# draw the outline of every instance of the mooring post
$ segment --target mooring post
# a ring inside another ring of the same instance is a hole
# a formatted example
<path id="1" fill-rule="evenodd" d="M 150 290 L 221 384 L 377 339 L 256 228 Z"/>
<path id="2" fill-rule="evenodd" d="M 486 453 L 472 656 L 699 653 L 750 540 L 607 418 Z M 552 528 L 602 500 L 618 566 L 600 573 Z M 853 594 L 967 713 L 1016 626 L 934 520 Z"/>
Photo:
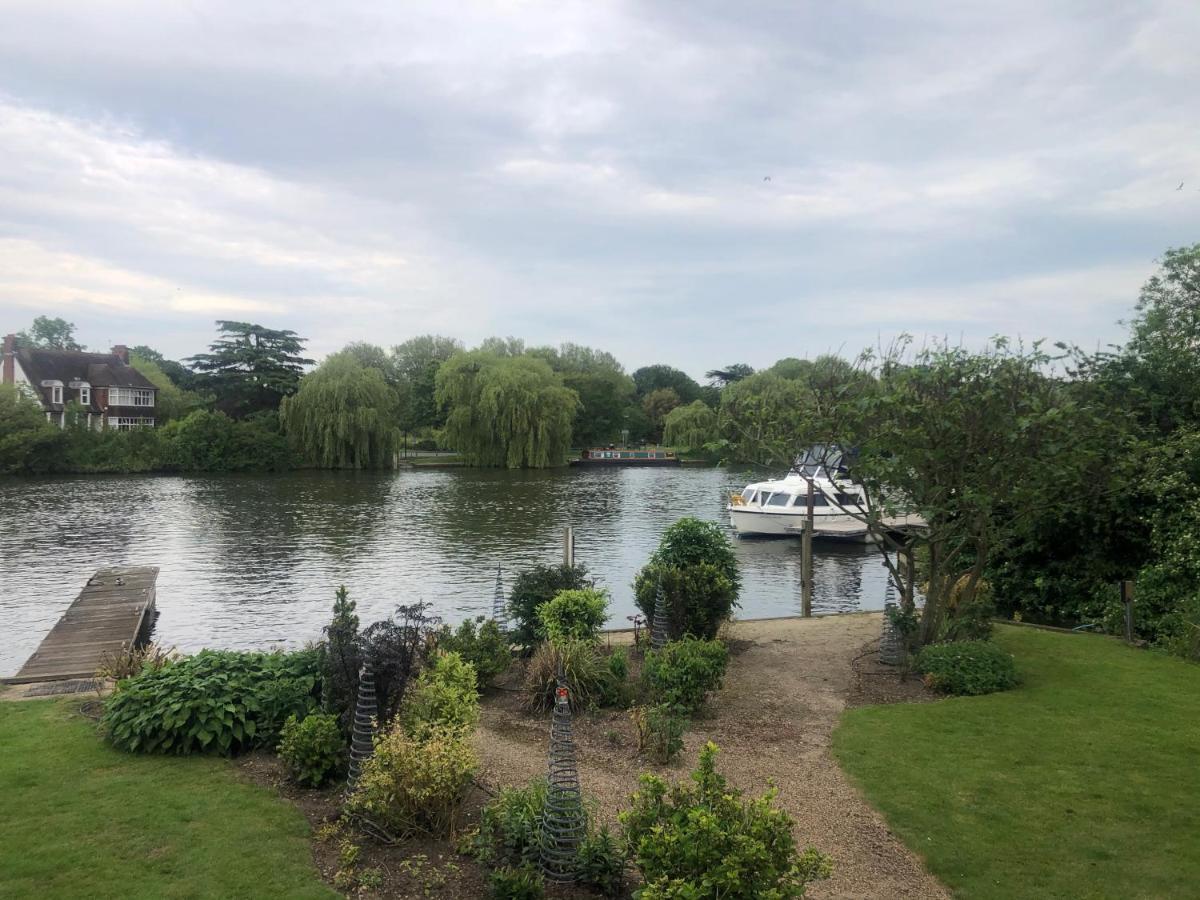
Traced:
<path id="1" fill-rule="evenodd" d="M 568 525 L 565 529 L 563 540 L 563 565 L 567 567 L 574 567 L 575 549 L 575 543 L 573 527 Z"/>
<path id="2" fill-rule="evenodd" d="M 1133 619 L 1132 606 L 1134 594 L 1134 582 L 1131 580 L 1123 580 L 1120 584 L 1120 589 L 1124 610 L 1125 638 L 1127 642 L 1132 643 L 1134 638 L 1133 633 Z"/>
<path id="3" fill-rule="evenodd" d="M 802 537 L 802 585 L 801 612 L 803 617 L 810 617 L 812 613 L 812 592 L 813 570 L 812 545 L 814 526 L 814 486 L 813 479 L 808 478 L 807 508 Z"/>

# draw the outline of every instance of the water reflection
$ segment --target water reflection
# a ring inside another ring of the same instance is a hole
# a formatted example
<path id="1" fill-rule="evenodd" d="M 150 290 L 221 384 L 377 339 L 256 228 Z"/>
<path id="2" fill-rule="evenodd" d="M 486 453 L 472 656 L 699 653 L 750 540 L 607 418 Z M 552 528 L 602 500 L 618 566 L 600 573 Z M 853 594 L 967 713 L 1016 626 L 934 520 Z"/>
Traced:
<path id="1" fill-rule="evenodd" d="M 449 621 L 490 611 L 495 565 L 501 561 L 509 578 L 521 566 L 558 559 L 564 525 L 577 528 L 577 556 L 613 594 L 613 625 L 623 625 L 633 608 L 631 582 L 667 525 L 684 514 L 725 523 L 724 499 L 750 478 L 721 470 L 624 469 L 540 472 L 434 470 L 387 473 L 296 473 L 272 476 L 75 478 L 0 482 L 0 582 L 0 674 L 16 670 L 96 568 L 120 563 L 160 565 L 158 638 L 188 651 L 204 646 L 253 647 L 297 643 L 320 636 L 337 584 L 347 584 L 365 622 L 389 614 L 397 605 L 424 599 Z M 741 615 L 748 618 L 799 614 L 801 561 L 798 540 L 737 540 L 744 584 Z M 814 563 L 814 612 L 825 613 L 881 608 L 890 588 L 878 556 L 866 547 L 817 545 Z"/>

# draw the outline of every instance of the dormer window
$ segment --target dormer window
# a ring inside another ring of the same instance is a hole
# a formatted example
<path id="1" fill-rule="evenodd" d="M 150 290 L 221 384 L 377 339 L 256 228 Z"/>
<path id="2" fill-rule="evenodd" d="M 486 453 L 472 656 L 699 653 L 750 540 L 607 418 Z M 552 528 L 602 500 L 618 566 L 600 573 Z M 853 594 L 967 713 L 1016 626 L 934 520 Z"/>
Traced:
<path id="1" fill-rule="evenodd" d="M 63 402 L 63 382 L 58 380 L 45 380 L 40 383 L 43 388 L 49 388 L 50 392 L 50 403 L 61 405 Z"/>
<path id="2" fill-rule="evenodd" d="M 91 405 L 91 390 L 90 386 L 81 386 L 79 389 L 79 400 L 80 404 L 86 407 Z"/>

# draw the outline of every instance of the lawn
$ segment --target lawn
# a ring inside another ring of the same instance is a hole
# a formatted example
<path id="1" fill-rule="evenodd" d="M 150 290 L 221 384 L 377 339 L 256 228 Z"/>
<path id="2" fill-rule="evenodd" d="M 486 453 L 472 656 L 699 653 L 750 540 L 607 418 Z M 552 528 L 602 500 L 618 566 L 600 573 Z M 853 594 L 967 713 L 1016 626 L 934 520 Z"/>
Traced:
<path id="1" fill-rule="evenodd" d="M 1197 897 L 1200 876 L 1200 666 L 1152 652 L 1131 649 L 1104 637 L 1053 633 L 1012 627 L 999 629 L 996 640 L 1013 654 L 1024 683 L 1014 691 L 990 696 L 848 710 L 834 737 L 834 750 L 842 764 L 897 833 L 957 895 L 964 898 Z"/>
<path id="2" fill-rule="evenodd" d="M 193 897 L 320 898 L 337 897 L 320 880 L 311 856 L 307 824 L 301 814 L 268 791 L 237 780 L 230 763 L 220 759 L 141 757 L 115 751 L 98 739 L 92 722 L 74 712 L 77 702 L 32 701 L 0 703 L 0 897 L 177 898 Z"/>

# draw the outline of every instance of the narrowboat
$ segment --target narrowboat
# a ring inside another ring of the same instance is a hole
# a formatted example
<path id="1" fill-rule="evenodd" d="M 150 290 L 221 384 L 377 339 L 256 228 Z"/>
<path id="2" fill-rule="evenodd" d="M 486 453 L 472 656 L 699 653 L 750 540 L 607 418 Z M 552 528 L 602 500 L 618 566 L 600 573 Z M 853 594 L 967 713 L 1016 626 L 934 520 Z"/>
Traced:
<path id="1" fill-rule="evenodd" d="M 609 447 L 610 448 L 594 448 L 582 450 L 579 458 L 570 460 L 570 465 L 592 467 L 621 466 L 680 466 L 680 461 L 672 450 L 662 449 L 629 449 Z"/>

